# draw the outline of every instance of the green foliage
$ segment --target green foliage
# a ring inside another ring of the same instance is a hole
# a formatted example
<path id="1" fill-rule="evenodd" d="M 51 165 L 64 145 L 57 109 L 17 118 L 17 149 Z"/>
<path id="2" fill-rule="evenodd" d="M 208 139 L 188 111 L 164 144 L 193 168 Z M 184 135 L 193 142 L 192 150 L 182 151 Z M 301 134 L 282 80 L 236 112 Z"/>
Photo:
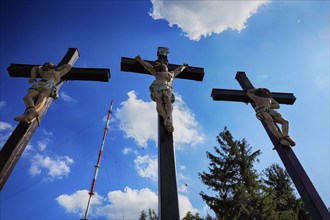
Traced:
<path id="1" fill-rule="evenodd" d="M 197 212 L 194 216 L 189 210 L 184 217 L 183 216 L 182 220 L 212 220 L 212 218 L 210 215 L 206 215 L 208 216 L 205 218 L 200 217 L 199 213 Z"/>
<path id="2" fill-rule="evenodd" d="M 260 150 L 254 151 L 247 143 L 245 139 L 236 141 L 226 127 L 217 137 L 218 146 L 214 147 L 214 153 L 206 152 L 207 156 L 210 161 L 208 169 L 208 172 L 199 173 L 200 180 L 213 191 L 213 195 L 209 195 L 201 191 L 200 194 L 208 206 L 215 212 L 217 219 L 223 220 L 228 219 L 234 220 L 245 219 L 290 220 L 298 219 L 309 220 L 309 216 L 300 199 L 296 198 L 292 185 L 291 180 L 287 172 L 278 165 L 274 164 L 265 170 L 265 178 L 258 174 L 253 167 L 254 162 L 258 161 L 258 157 L 261 153 Z"/>
<path id="3" fill-rule="evenodd" d="M 268 195 L 273 194 L 274 196 L 274 202 L 277 219 L 285 220 L 298 219 L 310 219 L 308 212 L 304 206 L 301 200 L 296 198 L 290 177 L 288 173 L 282 168 L 278 164 L 274 164 L 265 170 L 265 175 L 266 177 L 263 181 L 266 187 L 266 191 Z"/>
<path id="4" fill-rule="evenodd" d="M 199 173 L 200 178 L 204 184 L 217 193 L 215 196 L 210 196 L 203 192 L 199 193 L 207 204 L 216 214 L 218 219 L 254 219 L 259 211 L 256 209 L 256 205 L 262 206 L 260 193 L 262 186 L 257 173 L 253 168 L 253 163 L 260 154 L 260 150 L 253 152 L 251 148 L 244 139 L 240 141 L 234 140 L 230 132 L 226 128 L 216 137 L 220 147 L 214 147 L 216 155 L 207 151 L 207 156 L 211 161 L 208 168 L 210 172 Z"/>
<path id="5" fill-rule="evenodd" d="M 145 210 L 142 210 L 140 215 L 139 220 L 156 220 L 158 219 L 157 215 L 153 209 L 152 211 L 149 207 L 147 214 Z"/>

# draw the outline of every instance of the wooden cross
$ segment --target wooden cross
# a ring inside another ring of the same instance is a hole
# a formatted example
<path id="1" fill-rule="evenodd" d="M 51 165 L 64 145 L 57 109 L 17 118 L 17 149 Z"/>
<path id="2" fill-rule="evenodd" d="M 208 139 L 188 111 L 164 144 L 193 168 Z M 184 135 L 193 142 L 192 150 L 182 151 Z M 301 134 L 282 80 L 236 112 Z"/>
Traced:
<path id="1" fill-rule="evenodd" d="M 164 120 L 158 113 L 158 185 L 158 218 L 165 220 L 179 220 L 179 213 L 178 200 L 175 167 L 175 159 L 173 143 L 173 136 L 172 132 L 167 132 L 164 125 Z M 151 75 L 141 64 L 137 63 L 134 59 L 122 57 L 121 62 L 121 71 L 142 73 Z M 180 78 L 184 79 L 202 81 L 204 76 L 204 69 L 196 67 L 189 67 L 179 74 L 176 78 Z M 167 62 L 167 56 L 158 53 L 158 59 Z M 172 70 L 180 66 L 173 64 L 168 64 L 168 69 Z M 154 61 L 146 61 L 153 65 Z"/>
<path id="2" fill-rule="evenodd" d="M 297 189 L 309 212 L 313 220 L 314 219 L 330 219 L 330 214 L 326 207 L 305 171 L 291 148 L 292 147 L 284 146 L 278 143 L 278 140 L 275 136 L 269 129 L 267 125 L 264 121 L 261 121 L 264 127 L 283 163 Z M 255 108 L 255 103 L 247 97 L 246 92 L 250 89 L 254 89 L 254 87 L 249 80 L 244 72 L 237 72 L 236 79 L 239 83 L 243 89 L 243 91 L 237 90 L 213 89 L 211 95 L 212 99 L 216 101 L 233 101 L 249 103 Z M 272 93 L 272 97 L 280 104 L 288 104 L 292 105 L 296 99 L 292 93 Z"/>
<path id="3" fill-rule="evenodd" d="M 0 155 L 0 190 L 1 190 L 9 177 L 13 169 L 33 135 L 38 126 L 37 120 L 36 120 L 29 124 L 24 122 L 20 122 L 7 141 L 1 150 Z M 58 86 L 58 90 L 62 84 L 64 80 L 80 80 L 97 81 L 108 82 L 110 77 L 110 70 L 102 68 L 71 68 L 70 72 L 65 75 L 61 80 L 60 84 Z M 32 68 L 40 65 L 12 64 L 7 68 L 7 69 L 11 77 L 30 77 L 30 73 Z M 79 52 L 77 48 L 69 48 L 66 54 L 58 65 L 59 67 L 65 64 L 69 63 L 73 65 L 79 57 Z M 53 99 L 49 97 L 42 108 L 39 113 L 39 120 L 41 120 L 44 116 L 51 104 Z"/>

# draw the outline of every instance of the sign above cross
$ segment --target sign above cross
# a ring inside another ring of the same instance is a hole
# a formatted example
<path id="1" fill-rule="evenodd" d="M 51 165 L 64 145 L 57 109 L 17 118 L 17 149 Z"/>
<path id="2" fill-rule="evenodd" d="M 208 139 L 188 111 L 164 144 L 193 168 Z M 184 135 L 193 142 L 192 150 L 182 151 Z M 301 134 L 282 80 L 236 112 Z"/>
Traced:
<path id="1" fill-rule="evenodd" d="M 22 122 L 19 123 L 3 147 L 0 152 L 0 190 L 1 190 L 9 177 L 13 169 L 33 135 L 37 128 L 39 122 L 44 116 L 50 106 L 52 102 L 53 98 L 47 97 L 43 103 L 38 112 L 38 124 L 36 120 L 35 120 L 30 123 Z M 58 83 L 57 88 L 58 90 L 64 81 L 71 80 L 82 80 L 95 81 L 108 82 L 110 77 L 110 70 L 106 68 L 71 68 L 70 71 L 63 76 Z M 39 65 L 17 64 L 11 64 L 7 69 L 11 77 L 31 77 L 31 72 L 34 67 Z M 57 67 L 61 67 L 66 64 L 70 64 L 70 68 L 79 57 L 79 52 L 77 48 L 69 48 L 66 54 Z M 37 73 L 36 77 L 41 77 Z"/>
<path id="2" fill-rule="evenodd" d="M 191 67 L 186 64 L 183 65 L 169 64 L 167 58 L 169 48 L 159 47 L 157 53 L 158 59 L 155 61 L 143 61 L 139 55 L 135 59 L 122 57 L 121 62 L 121 71 L 132 72 L 154 75 L 156 79 L 151 85 L 149 89 L 150 90 L 152 99 L 156 102 L 158 114 L 158 177 L 159 181 L 158 198 L 158 215 L 159 219 L 164 219 L 179 220 L 179 214 L 175 166 L 175 160 L 173 142 L 172 109 L 172 103 L 174 100 L 174 96 L 172 92 L 172 82 L 175 78 L 179 78 L 200 81 L 202 81 L 204 76 L 204 69 L 197 67 Z"/>
<path id="3" fill-rule="evenodd" d="M 295 155 L 291 147 L 281 144 L 279 140 L 270 129 L 265 120 L 261 120 L 262 123 L 275 148 L 292 180 L 296 187 L 310 214 L 313 219 L 330 219 L 330 215 L 326 207 L 301 164 L 298 159 Z M 212 90 L 211 97 L 216 101 L 232 101 L 250 103 L 255 108 L 257 107 L 255 102 L 250 99 L 247 92 L 255 89 L 249 80 L 244 72 L 237 72 L 236 79 L 239 83 L 243 89 L 243 91 L 237 90 L 215 89 Z M 275 93 L 271 92 L 271 97 L 279 103 L 282 104 L 288 104 L 292 105 L 296 99 L 292 93 Z"/>

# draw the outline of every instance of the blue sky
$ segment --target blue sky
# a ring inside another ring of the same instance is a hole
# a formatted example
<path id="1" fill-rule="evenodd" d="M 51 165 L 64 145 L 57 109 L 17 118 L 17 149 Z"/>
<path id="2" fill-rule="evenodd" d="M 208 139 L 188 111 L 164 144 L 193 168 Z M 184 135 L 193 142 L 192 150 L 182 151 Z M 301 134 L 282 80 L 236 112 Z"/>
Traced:
<path id="1" fill-rule="evenodd" d="M 297 144 L 294 150 L 324 202 L 329 207 L 329 15 L 329 1 L 233 1 L 76 1 L 1 1 L 0 139 L 1 147 L 17 124 L 13 118 L 23 112 L 25 108 L 22 99 L 29 87 L 28 78 L 10 78 L 6 69 L 11 63 L 41 64 L 47 61 L 58 63 L 69 47 L 79 48 L 80 57 L 74 66 L 78 67 L 111 68 L 111 79 L 109 83 L 80 81 L 70 81 L 62 86 L 59 99 L 54 101 L 0 194 L 0 219 L 75 219 L 83 217 L 99 148 L 102 140 L 103 130 L 110 101 L 114 99 L 114 109 L 101 163 L 90 215 L 90 219 L 136 219 L 142 209 L 157 208 L 157 126 L 155 105 L 150 99 L 148 88 L 153 80 L 152 76 L 124 72 L 120 71 L 120 57 L 134 57 L 139 54 L 143 59 L 156 60 L 157 46 L 170 47 L 169 62 L 177 64 L 187 63 L 206 69 L 203 82 L 178 79 L 173 82 L 177 99 L 174 108 L 174 116 L 177 176 L 181 214 L 191 210 L 204 216 L 208 211 L 198 192 L 207 190 L 198 177 L 198 173 L 207 170 L 208 162 L 205 151 L 212 151 L 216 143 L 216 136 L 226 125 L 236 139 L 245 138 L 254 150 L 261 149 L 260 163 L 254 165 L 260 173 L 273 163 L 282 164 L 261 124 L 256 118 L 252 108 L 242 103 L 214 102 L 210 96 L 212 88 L 241 89 L 235 78 L 236 71 L 245 71 L 255 87 L 266 87 L 273 91 L 294 93 L 297 99 L 293 106 L 282 105 L 280 111 L 290 122 L 290 133 Z"/>

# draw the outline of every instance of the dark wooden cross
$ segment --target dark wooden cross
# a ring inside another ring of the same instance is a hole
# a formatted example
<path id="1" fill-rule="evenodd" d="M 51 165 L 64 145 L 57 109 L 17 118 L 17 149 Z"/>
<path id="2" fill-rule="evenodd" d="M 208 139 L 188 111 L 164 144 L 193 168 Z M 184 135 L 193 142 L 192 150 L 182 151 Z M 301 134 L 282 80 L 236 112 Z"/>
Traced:
<path id="1" fill-rule="evenodd" d="M 330 219 L 330 214 L 304 169 L 291 148 L 292 147 L 284 146 L 278 143 L 278 140 L 275 136 L 269 129 L 267 125 L 264 121 L 261 121 L 276 150 L 280 157 L 298 191 L 308 210 L 313 220 L 322 219 L 326 220 Z M 250 89 L 254 89 L 254 87 L 249 80 L 244 72 L 237 72 L 236 79 L 244 90 L 237 90 L 213 89 L 211 95 L 212 99 L 218 101 L 233 101 L 249 103 L 255 108 L 255 103 L 247 97 L 246 92 Z M 292 93 L 280 93 L 272 92 L 272 97 L 280 104 L 288 104 L 292 105 L 296 99 Z"/>
<path id="2" fill-rule="evenodd" d="M 7 141 L 1 150 L 0 155 L 0 190 L 1 190 L 9 177 L 13 169 L 33 135 L 38 126 L 37 120 L 36 120 L 29 124 L 24 122 L 20 122 Z M 63 76 L 59 85 L 58 84 L 58 89 L 63 83 L 63 81 L 72 80 L 80 80 L 97 81 L 108 82 L 110 77 L 110 70 L 103 68 L 71 68 L 70 72 Z M 7 69 L 11 77 L 30 77 L 30 73 L 32 68 L 40 65 L 15 64 L 11 64 Z M 59 67 L 65 64 L 69 63 L 73 65 L 79 57 L 79 52 L 77 48 L 69 48 L 66 54 L 58 65 Z M 39 113 L 39 120 L 41 120 L 44 116 L 51 104 L 53 99 L 48 97 L 46 101 Z"/>
<path id="3" fill-rule="evenodd" d="M 179 210 L 178 203 L 177 186 L 175 168 L 175 160 L 173 142 L 173 134 L 165 129 L 163 118 L 158 114 L 158 185 L 158 215 L 159 219 L 168 220 L 179 220 Z M 134 72 L 146 74 L 152 75 L 140 64 L 134 61 L 136 59 L 122 57 L 121 62 L 121 71 Z M 176 78 L 186 79 L 193 80 L 202 81 L 204 76 L 204 69 L 196 67 L 189 67 L 179 74 Z M 158 59 L 167 62 L 167 54 L 165 55 L 162 53 L 158 53 Z M 181 65 L 168 64 L 168 70 L 173 70 Z M 145 60 L 153 65 L 154 61 L 149 61 Z M 167 49 L 165 48 L 158 48 L 158 52 L 162 49 Z"/>

